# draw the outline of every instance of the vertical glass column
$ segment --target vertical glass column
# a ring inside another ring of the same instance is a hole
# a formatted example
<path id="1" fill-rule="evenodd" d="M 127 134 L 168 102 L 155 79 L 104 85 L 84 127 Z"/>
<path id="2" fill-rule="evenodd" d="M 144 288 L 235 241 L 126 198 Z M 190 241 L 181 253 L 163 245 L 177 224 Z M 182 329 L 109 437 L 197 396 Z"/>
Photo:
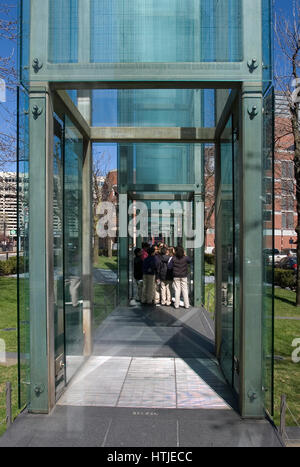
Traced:
<path id="1" fill-rule="evenodd" d="M 242 196 L 241 175 L 240 152 L 238 109 L 238 105 L 235 108 L 235 113 L 233 116 L 233 176 L 234 194 L 233 198 L 234 206 L 234 275 L 234 326 L 233 369 L 233 387 L 238 394 L 240 390 L 240 339 L 241 341 L 240 328 L 241 300 L 240 301 L 241 281 L 240 275 L 241 261 L 241 202 Z"/>
<path id="2" fill-rule="evenodd" d="M 29 215 L 29 117 L 29 98 L 27 92 L 22 88 L 18 88 L 18 126 L 17 130 L 18 134 L 17 169 L 18 191 L 18 212 L 17 216 L 18 220 L 18 365 L 19 399 L 19 407 L 21 408 L 28 404 L 29 398 L 30 366 L 30 338 L 29 315 Z"/>
<path id="3" fill-rule="evenodd" d="M 82 287 L 82 179 L 83 157 L 83 140 L 81 135 L 71 122 L 68 117 L 65 117 L 65 138 L 64 171 L 64 268 L 65 306 L 65 341 L 66 363 L 66 377 L 68 382 L 84 360 L 83 353 L 84 340 L 83 331 L 83 310 Z"/>
<path id="4" fill-rule="evenodd" d="M 221 247 L 222 249 L 222 280 L 221 284 L 222 290 L 221 294 L 222 324 L 221 361 L 223 371 L 227 379 L 232 385 L 233 353 L 233 345 L 234 341 L 233 330 L 234 308 L 234 196 L 233 173 L 233 149 L 231 137 L 227 141 L 221 144 L 221 205 L 222 227 Z M 224 131 L 221 139 L 224 141 L 230 134 L 232 127 L 232 116 L 227 126 Z"/>
<path id="5" fill-rule="evenodd" d="M 263 378 L 264 398 L 265 408 L 273 416 L 274 394 L 273 380 L 274 372 L 274 282 L 273 278 L 274 268 L 274 256 L 270 262 L 270 251 L 274 250 L 274 148 L 274 89 L 272 88 L 264 97 L 263 141 L 263 243 L 264 252 L 263 261 L 263 327 L 262 331 L 263 349 Z"/>
<path id="6" fill-rule="evenodd" d="M 63 182 L 63 124 L 55 116 L 54 121 L 54 137 L 53 160 L 53 257 L 54 279 L 54 322 L 56 374 L 56 382 L 55 384 L 56 398 L 58 398 L 65 384 L 65 374 L 64 365 L 65 361 L 64 320 L 64 254 L 63 249 L 64 245 L 63 238 Z"/>

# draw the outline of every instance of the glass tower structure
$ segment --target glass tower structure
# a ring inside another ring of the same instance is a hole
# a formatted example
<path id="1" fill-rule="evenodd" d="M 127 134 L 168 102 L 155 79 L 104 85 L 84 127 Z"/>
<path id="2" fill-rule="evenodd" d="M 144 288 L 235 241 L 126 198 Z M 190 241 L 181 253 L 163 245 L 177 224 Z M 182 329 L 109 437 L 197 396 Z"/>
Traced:
<path id="1" fill-rule="evenodd" d="M 216 245 L 216 300 L 215 319 L 216 353 L 226 378 L 238 397 L 240 414 L 245 417 L 263 417 L 266 411 L 273 413 L 273 306 L 270 297 L 271 284 L 263 251 L 270 237 L 264 212 L 272 213 L 272 193 L 273 149 L 272 145 L 273 111 L 271 26 L 272 13 L 270 0 L 43 0 L 19 0 L 20 26 L 19 144 L 18 150 L 20 190 L 19 201 L 19 234 L 24 251 L 24 268 L 19 277 L 19 347 L 20 405 L 27 404 L 31 412 L 47 413 L 53 408 L 63 388 L 92 350 L 91 330 L 93 317 L 92 281 L 92 144 L 116 144 L 118 159 L 118 304 L 128 305 L 130 285 L 129 272 L 128 206 L 139 201 L 187 202 L 191 209 L 197 240 L 193 246 L 193 289 L 194 305 L 199 308 L 203 302 L 204 233 L 204 160 L 205 144 L 215 147 Z M 188 232 L 182 231 L 182 244 L 188 247 Z"/>

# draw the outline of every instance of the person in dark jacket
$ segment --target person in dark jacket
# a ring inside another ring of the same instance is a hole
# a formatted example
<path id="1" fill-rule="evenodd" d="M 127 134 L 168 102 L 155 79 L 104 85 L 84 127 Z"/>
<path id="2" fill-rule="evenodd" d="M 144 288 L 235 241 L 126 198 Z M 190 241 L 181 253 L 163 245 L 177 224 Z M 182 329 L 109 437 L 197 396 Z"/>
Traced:
<path id="1" fill-rule="evenodd" d="M 169 254 L 169 250 L 163 247 L 161 251 L 161 258 L 159 272 L 160 285 L 161 301 L 161 305 L 165 305 L 170 306 L 172 302 L 171 290 L 173 278 L 172 268 L 171 270 L 168 266 L 172 258 Z"/>
<path id="2" fill-rule="evenodd" d="M 148 251 L 150 246 L 147 242 L 143 242 L 145 243 L 142 243 L 142 252 L 141 259 L 144 261 L 149 255 L 148 256 Z"/>
<path id="3" fill-rule="evenodd" d="M 171 261 L 171 266 L 173 273 L 173 281 L 175 293 L 175 308 L 178 309 L 180 304 L 180 299 L 181 293 L 183 296 L 184 306 L 187 310 L 190 306 L 189 300 L 188 285 L 187 277 L 188 275 L 188 267 L 191 262 L 190 258 L 186 257 L 183 247 L 177 247 L 175 255 Z"/>
<path id="4" fill-rule="evenodd" d="M 160 282 L 159 271 L 160 269 L 162 256 L 161 255 L 161 249 L 157 246 L 155 246 L 155 257 L 157 273 L 156 272 L 155 291 L 155 296 L 154 300 L 156 305 L 159 305 L 160 303 L 161 296 L 160 291 Z"/>
<path id="5" fill-rule="evenodd" d="M 134 252 L 135 256 L 134 261 L 134 277 L 136 282 L 137 288 L 137 301 L 141 301 L 142 299 L 143 278 L 143 268 L 142 251 L 140 248 L 136 248 Z"/>
<path id="6" fill-rule="evenodd" d="M 155 299 L 155 284 L 157 272 L 157 263 L 155 257 L 155 248 L 149 248 L 149 255 L 143 262 L 143 281 L 142 304 L 152 304 Z"/>

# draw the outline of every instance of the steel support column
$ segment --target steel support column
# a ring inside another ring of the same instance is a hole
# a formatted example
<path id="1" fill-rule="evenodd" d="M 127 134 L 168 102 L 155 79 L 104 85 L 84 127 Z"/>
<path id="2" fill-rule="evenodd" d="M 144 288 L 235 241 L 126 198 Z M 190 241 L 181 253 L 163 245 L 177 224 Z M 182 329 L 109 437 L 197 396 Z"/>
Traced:
<path id="1" fill-rule="evenodd" d="M 242 149 L 241 154 L 243 191 L 241 222 L 242 265 L 241 270 L 241 296 L 242 300 L 241 321 L 240 403 L 240 413 L 246 417 L 259 417 L 264 415 L 264 407 L 262 389 L 262 300 L 263 292 L 262 288 L 263 278 L 262 270 L 263 260 L 263 248 L 262 241 L 263 235 L 262 212 L 262 176 L 263 172 L 262 149 L 262 88 L 261 84 L 254 85 L 245 83 L 242 90 Z"/>
<path id="2" fill-rule="evenodd" d="M 30 297 L 30 403 L 29 412 L 48 413 L 54 406 L 55 402 L 54 327 L 53 246 L 53 161 L 52 157 L 53 147 L 53 111 L 48 86 L 45 84 L 37 89 L 31 86 L 30 93 L 29 123 L 30 139 L 30 157 L 29 164 L 30 168 L 29 209 L 29 275 Z"/>
<path id="3" fill-rule="evenodd" d="M 92 240 L 93 236 L 92 227 L 92 205 L 93 201 L 92 186 L 92 146 L 90 141 L 85 138 L 84 145 L 82 183 L 82 192 L 83 196 L 82 205 L 82 238 L 83 236 L 82 253 L 83 283 L 83 321 L 84 343 L 84 356 L 91 356 L 93 344 L 92 333 L 93 311 L 93 265 Z M 92 118 L 91 91 L 78 91 L 78 109 L 81 113 L 90 126 Z"/>

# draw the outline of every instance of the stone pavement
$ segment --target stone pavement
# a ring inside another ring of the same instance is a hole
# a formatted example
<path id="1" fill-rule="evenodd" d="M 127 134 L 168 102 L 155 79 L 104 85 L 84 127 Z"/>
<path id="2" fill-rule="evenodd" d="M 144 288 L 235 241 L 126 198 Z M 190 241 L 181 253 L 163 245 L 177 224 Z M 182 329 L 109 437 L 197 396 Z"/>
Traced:
<path id="1" fill-rule="evenodd" d="M 205 309 L 176 310 L 170 307 L 118 307 L 96 330 L 94 342 L 94 355 L 90 357 L 71 381 L 52 414 L 48 416 L 23 413 L 0 440 L 0 446 L 87 446 L 142 447 L 251 446 L 281 446 L 275 430 L 268 421 L 246 421 L 241 419 L 236 410 L 236 401 L 222 374 L 214 355 L 214 340 L 213 323 Z"/>

